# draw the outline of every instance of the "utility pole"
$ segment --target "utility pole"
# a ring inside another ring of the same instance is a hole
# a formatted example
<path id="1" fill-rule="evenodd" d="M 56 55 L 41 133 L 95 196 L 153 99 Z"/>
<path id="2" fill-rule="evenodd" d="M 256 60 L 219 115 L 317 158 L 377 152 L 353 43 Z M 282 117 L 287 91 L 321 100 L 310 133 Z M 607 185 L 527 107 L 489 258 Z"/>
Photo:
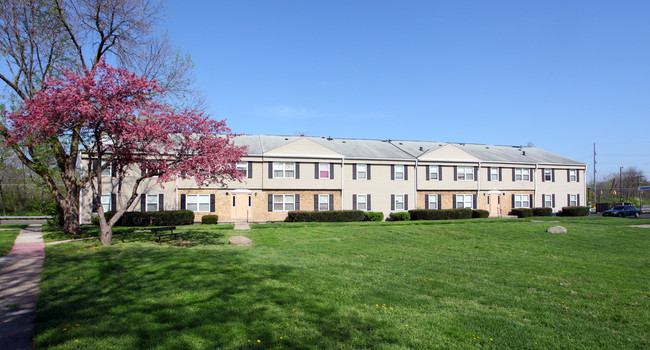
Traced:
<path id="1" fill-rule="evenodd" d="M 619 183 L 620 181 L 620 197 L 621 205 L 624 205 L 623 187 L 622 178 L 622 171 L 623 167 L 621 165 L 620 170 L 620 175 L 619 173 L 620 178 Z"/>
<path id="2" fill-rule="evenodd" d="M 596 177 L 596 172 L 597 174 L 596 167 L 596 143 L 594 143 L 593 159 L 593 188 L 594 194 L 593 198 L 594 204 L 594 208 L 596 207 L 597 199 L 597 191 L 596 182 L 597 184 Z"/>

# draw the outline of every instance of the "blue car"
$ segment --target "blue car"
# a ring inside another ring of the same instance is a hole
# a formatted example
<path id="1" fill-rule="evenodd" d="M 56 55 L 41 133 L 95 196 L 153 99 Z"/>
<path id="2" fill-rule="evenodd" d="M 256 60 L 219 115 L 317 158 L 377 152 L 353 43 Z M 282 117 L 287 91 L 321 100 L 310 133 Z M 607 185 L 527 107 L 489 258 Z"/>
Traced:
<path id="1" fill-rule="evenodd" d="M 613 208 L 603 212 L 602 216 L 612 216 L 625 217 L 629 216 L 640 217 L 642 211 L 631 205 L 620 205 Z"/>

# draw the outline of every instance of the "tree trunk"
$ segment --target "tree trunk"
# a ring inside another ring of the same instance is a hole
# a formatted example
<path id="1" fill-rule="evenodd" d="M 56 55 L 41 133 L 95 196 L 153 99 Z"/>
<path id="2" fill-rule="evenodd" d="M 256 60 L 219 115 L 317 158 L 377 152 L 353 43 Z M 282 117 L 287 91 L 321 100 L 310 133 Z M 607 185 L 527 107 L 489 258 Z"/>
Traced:
<path id="1" fill-rule="evenodd" d="M 63 211 L 63 229 L 64 233 L 78 235 L 76 234 L 81 234 L 80 224 L 79 189 L 76 185 L 67 183 L 65 195 L 59 202 Z"/>
<path id="2" fill-rule="evenodd" d="M 107 246 L 111 245 L 112 235 L 112 227 L 108 225 L 108 224 L 105 219 L 103 221 L 100 217 L 99 223 L 100 221 L 100 229 L 101 233 L 100 237 L 100 241 L 103 246 Z"/>

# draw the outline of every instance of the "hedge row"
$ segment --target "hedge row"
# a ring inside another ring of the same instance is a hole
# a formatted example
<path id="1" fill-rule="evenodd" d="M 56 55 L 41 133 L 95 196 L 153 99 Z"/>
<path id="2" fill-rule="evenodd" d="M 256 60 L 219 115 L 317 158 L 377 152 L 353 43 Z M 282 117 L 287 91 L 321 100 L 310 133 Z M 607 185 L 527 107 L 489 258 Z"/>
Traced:
<path id="1" fill-rule="evenodd" d="M 139 212 L 125 212 L 115 225 L 118 226 L 164 226 L 189 225 L 193 223 L 194 219 L 194 212 L 187 210 L 178 210 L 176 211 Z M 105 213 L 106 220 L 110 220 L 115 215 L 116 211 L 110 211 Z"/>
<path id="2" fill-rule="evenodd" d="M 558 213 L 558 216 L 588 216 L 590 211 L 590 207 L 578 206 L 571 206 L 569 207 L 563 207 L 561 212 Z"/>
<path id="3" fill-rule="evenodd" d="M 411 220 L 438 220 L 461 219 L 468 219 L 472 218 L 473 214 L 473 210 L 468 208 L 461 209 L 446 209 L 442 210 L 436 209 L 421 209 L 409 210 Z M 478 215 L 483 215 L 481 214 L 475 214 Z"/>
<path id="4" fill-rule="evenodd" d="M 363 221 L 366 217 L 363 211 L 357 210 L 344 210 L 340 211 L 289 211 L 287 217 L 284 221 L 288 222 L 348 222 Z"/>
<path id="5" fill-rule="evenodd" d="M 552 216 L 552 208 L 517 208 L 511 210 L 510 215 L 514 215 L 518 217 L 519 218 L 531 217 L 536 216 Z"/>
<path id="6" fill-rule="evenodd" d="M 384 217 L 383 212 L 364 212 L 365 217 L 364 221 L 383 221 Z"/>
<path id="7" fill-rule="evenodd" d="M 203 215 L 201 219 L 202 224 L 218 224 L 218 215 Z"/>
<path id="8" fill-rule="evenodd" d="M 388 218 L 387 221 L 409 221 L 411 218 L 409 212 L 393 212 L 395 213 L 390 213 Z"/>

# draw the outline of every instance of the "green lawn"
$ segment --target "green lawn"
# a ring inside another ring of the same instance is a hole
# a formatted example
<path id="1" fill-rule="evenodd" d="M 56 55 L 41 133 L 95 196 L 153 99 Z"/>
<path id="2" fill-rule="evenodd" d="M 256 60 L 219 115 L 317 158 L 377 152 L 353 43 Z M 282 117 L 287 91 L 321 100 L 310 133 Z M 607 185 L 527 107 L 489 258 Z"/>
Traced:
<path id="1" fill-rule="evenodd" d="M 14 242 L 20 231 L 20 229 L 27 227 L 29 225 L 21 224 L 0 224 L 0 258 L 6 254 L 10 251 L 13 246 Z"/>
<path id="2" fill-rule="evenodd" d="M 650 220 L 586 217 L 582 218 L 548 218 L 562 223 L 534 222 L 528 219 L 481 219 L 435 222 L 320 224 L 287 223 L 255 226 L 251 231 L 233 231 L 226 227 L 185 226 L 187 244 L 155 243 L 151 234 L 133 234 L 114 240 L 115 246 L 101 248 L 96 240 L 47 246 L 35 332 L 35 348 L 158 349 L 276 348 L 327 349 L 451 349 L 481 348 L 492 349 L 650 349 L 650 229 L 628 227 L 632 224 L 649 224 Z M 228 236 L 243 234 L 253 239 L 253 247 L 229 247 Z M 561 223 L 569 234 L 547 234 L 544 229 Z"/>

